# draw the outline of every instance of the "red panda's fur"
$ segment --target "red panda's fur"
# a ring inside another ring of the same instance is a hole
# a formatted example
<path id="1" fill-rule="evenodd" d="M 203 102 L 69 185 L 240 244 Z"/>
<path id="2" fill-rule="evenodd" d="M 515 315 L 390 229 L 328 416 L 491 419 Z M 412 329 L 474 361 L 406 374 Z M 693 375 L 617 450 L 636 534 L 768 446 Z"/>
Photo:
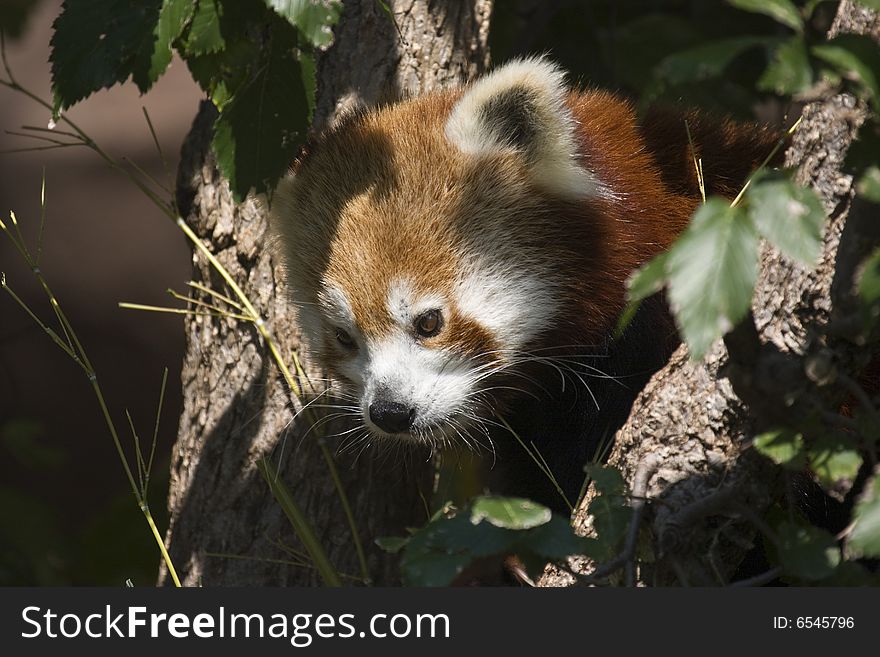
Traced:
<path id="1" fill-rule="evenodd" d="M 629 101 L 603 91 L 564 91 L 561 72 L 543 60 L 529 60 L 504 67 L 483 84 L 442 91 L 348 117 L 312 143 L 277 190 L 272 212 L 311 357 L 363 399 L 363 421 L 384 422 L 372 404 L 396 399 L 397 387 L 421 399 L 409 413 L 415 439 L 448 443 L 463 433 L 464 416 L 477 421 L 498 412 L 509 415 L 527 439 L 546 445 L 541 453 L 575 492 L 586 455 L 624 420 L 634 395 L 675 346 L 674 328 L 658 300 L 648 303 L 621 341 L 610 338 L 625 301 L 625 281 L 634 270 L 667 248 L 684 228 L 701 199 L 685 119 L 704 167 L 706 194 L 734 195 L 778 139 L 771 130 L 669 109 L 653 110 L 640 120 Z M 493 374 L 493 390 L 477 389 L 459 415 L 450 415 L 453 431 L 418 425 L 420 415 L 443 416 L 434 397 L 462 383 L 441 378 L 468 368 Z M 411 323 L 433 305 L 442 313 L 442 329 L 434 335 L 414 335 Z M 415 367 L 407 362 L 424 358 L 424 377 L 436 377 L 428 385 L 398 373 L 391 358 L 400 358 L 399 369 Z M 574 376 L 559 367 L 580 362 Z M 515 332 L 529 335 L 520 345 Z M 508 369 L 505 359 L 519 362 Z"/>

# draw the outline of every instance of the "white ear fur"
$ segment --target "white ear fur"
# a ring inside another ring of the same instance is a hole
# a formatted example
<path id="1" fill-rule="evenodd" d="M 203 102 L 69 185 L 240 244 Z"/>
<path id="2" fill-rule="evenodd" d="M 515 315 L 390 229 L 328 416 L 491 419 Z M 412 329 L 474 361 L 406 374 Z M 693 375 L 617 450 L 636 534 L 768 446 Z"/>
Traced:
<path id="1" fill-rule="evenodd" d="M 543 58 L 529 58 L 507 63 L 469 86 L 453 109 L 445 127 L 446 138 L 463 152 L 478 155 L 513 149 L 526 156 L 534 179 L 538 185 L 563 197 L 575 199 L 598 195 L 601 186 L 594 176 L 579 164 L 574 132 L 575 120 L 565 102 L 566 86 L 563 71 Z"/>

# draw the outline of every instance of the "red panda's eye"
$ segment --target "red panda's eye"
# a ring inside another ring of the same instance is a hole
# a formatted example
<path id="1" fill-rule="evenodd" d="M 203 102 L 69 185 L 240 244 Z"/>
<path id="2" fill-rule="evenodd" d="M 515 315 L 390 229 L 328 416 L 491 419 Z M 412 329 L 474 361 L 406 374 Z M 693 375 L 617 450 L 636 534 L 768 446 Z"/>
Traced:
<path id="1" fill-rule="evenodd" d="M 355 340 L 351 336 L 351 335 L 341 328 L 336 328 L 336 338 L 339 343 L 340 344 L 347 349 L 352 349 L 356 347 Z"/>
<path id="2" fill-rule="evenodd" d="M 443 318 L 440 310 L 431 310 L 424 313 L 418 317 L 415 323 L 415 329 L 419 336 L 425 338 L 432 337 L 438 334 L 442 328 L 443 324 Z"/>

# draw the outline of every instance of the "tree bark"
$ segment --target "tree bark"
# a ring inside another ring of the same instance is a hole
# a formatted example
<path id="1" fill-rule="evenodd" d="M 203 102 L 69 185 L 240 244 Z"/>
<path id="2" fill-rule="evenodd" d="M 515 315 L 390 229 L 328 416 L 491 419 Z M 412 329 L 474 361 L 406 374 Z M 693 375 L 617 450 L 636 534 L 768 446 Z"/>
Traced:
<path id="1" fill-rule="evenodd" d="M 184 585 L 312 585 L 320 582 L 315 570 L 289 563 L 294 560 L 278 543 L 301 550 L 290 524 L 254 464 L 265 455 L 277 465 L 282 477 L 312 524 L 332 563 L 341 574 L 361 574 L 350 529 L 318 444 L 300 420 L 294 420 L 291 399 L 259 335 L 251 325 L 229 319 L 189 316 L 185 322 L 187 348 L 182 372 L 184 405 L 171 465 L 169 551 Z M 395 94 L 417 92 L 479 74 L 488 64 L 487 36 L 492 0 L 389 0 L 394 20 L 376 2 L 345 1 L 334 45 L 319 57 L 316 125 L 328 123 L 339 108 L 355 103 L 371 104 Z M 299 341 L 280 270 L 265 245 L 267 223 L 264 205 L 251 199 L 236 205 L 209 149 L 215 109 L 205 102 L 182 149 L 177 195 L 181 213 L 248 295 L 268 325 L 290 365 Z M 422 493 L 431 473 L 430 464 L 389 462 L 365 454 L 359 458 L 337 455 L 338 468 L 366 551 L 370 580 L 381 585 L 397 581 L 395 558 L 377 549 L 375 537 L 405 534 L 405 527 L 421 525 L 426 519 Z M 193 254 L 193 279 L 220 291 L 224 286 L 202 257 Z M 168 575 L 163 565 L 159 581 L 168 584 Z"/>
<path id="2" fill-rule="evenodd" d="M 877 228 L 869 228 L 858 200 L 853 201 L 852 179 L 841 171 L 844 155 L 867 111 L 849 94 L 838 94 L 807 105 L 786 157 L 786 164 L 797 168 L 797 181 L 818 191 L 828 213 L 822 254 L 815 269 L 806 269 L 765 245 L 751 315 L 701 360 L 693 363 L 683 345 L 637 398 L 626 425 L 617 433 L 609 463 L 622 471 L 634 495 L 648 500 L 640 520 L 640 569 L 634 581 L 647 585 L 714 585 L 727 583 L 753 542 L 761 515 L 783 491 L 780 471 L 749 447 L 754 435 L 821 403 L 833 409 L 842 399 L 840 387 L 807 374 L 826 363 L 852 375 L 865 365 L 863 350 L 834 328 L 845 324 L 854 309 L 853 283 L 857 267 L 878 241 Z M 880 40 L 879 15 L 849 0 L 843 0 L 829 36 L 844 32 L 867 33 Z M 588 507 L 596 492 L 590 490 L 573 515 L 574 528 L 584 535 L 592 532 Z M 550 566 L 540 580 L 540 586 L 571 586 L 577 582 L 567 570 Z M 596 565 L 581 558 L 570 560 L 569 569 L 586 576 Z M 643 557 L 649 544 L 654 557 Z"/>

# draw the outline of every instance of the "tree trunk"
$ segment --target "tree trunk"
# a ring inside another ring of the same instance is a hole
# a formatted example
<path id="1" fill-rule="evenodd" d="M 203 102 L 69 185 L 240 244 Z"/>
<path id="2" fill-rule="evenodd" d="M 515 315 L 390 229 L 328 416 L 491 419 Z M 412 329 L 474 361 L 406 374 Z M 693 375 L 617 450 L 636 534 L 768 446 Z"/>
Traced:
<path id="1" fill-rule="evenodd" d="M 630 582 L 651 585 L 710 585 L 728 582 L 753 542 L 760 517 L 783 490 L 780 471 L 749 447 L 751 439 L 759 432 L 820 404 L 833 408 L 842 401 L 840 387 L 806 375 L 828 362 L 857 379 L 863 350 L 833 329 L 853 314 L 853 284 L 856 268 L 878 241 L 878 229 L 867 226 L 860 203 L 853 200 L 852 179 L 841 172 L 844 155 L 867 111 L 851 95 L 839 94 L 807 105 L 786 157 L 788 166 L 798 167 L 797 181 L 818 191 L 830 216 L 826 223 L 823 252 L 816 269 L 808 270 L 765 246 L 751 316 L 711 349 L 701 362 L 691 362 L 683 345 L 639 396 L 624 427 L 618 432 L 609 462 L 623 472 L 638 507 L 647 498 L 638 526 L 640 571 L 629 576 Z M 842 32 L 868 33 L 880 40 L 880 21 L 878 14 L 847 0 L 841 4 L 829 37 Z M 576 529 L 585 535 L 592 532 L 588 506 L 595 493 L 591 489 L 573 516 Z M 576 579 L 566 571 L 550 566 L 540 581 L 541 586 L 572 586 Z M 568 566 L 583 575 L 593 572 L 595 565 L 585 559 L 573 559 Z M 635 556 L 630 550 L 616 565 L 632 564 Z M 643 558 L 649 544 L 654 558 Z M 637 535 L 633 530 L 630 547 L 635 548 Z"/>
<path id="2" fill-rule="evenodd" d="M 311 523 L 331 562 L 341 574 L 361 575 L 350 528 L 318 445 L 300 420 L 294 420 L 289 394 L 259 336 L 253 326 L 230 319 L 189 316 L 185 322 L 187 347 L 182 372 L 184 407 L 172 459 L 169 504 L 171 519 L 167 535 L 171 556 L 184 585 L 312 585 L 320 582 L 314 569 L 289 563 L 296 560 L 279 544 L 302 550 L 289 523 L 254 464 L 261 456 L 269 456 Z M 421 91 L 480 73 L 488 63 L 487 35 L 492 0 L 389 0 L 394 20 L 375 2 L 346 1 L 333 46 L 319 57 L 316 125 L 326 124 L 340 107 L 352 103 L 373 103 L 392 94 Z M 215 110 L 209 102 L 202 106 L 182 150 L 177 193 L 181 214 L 235 278 L 267 322 L 289 364 L 300 342 L 279 269 L 264 246 L 267 223 L 263 206 L 249 199 L 239 206 L 233 202 L 226 179 L 221 178 L 209 147 Z M 394 557 L 380 551 L 373 542 L 376 537 L 405 534 L 405 527 L 421 525 L 426 519 L 422 493 L 431 473 L 430 463 L 381 461 L 366 453 L 361 458 L 337 456 L 338 467 L 367 555 L 369 577 L 376 584 L 390 584 L 398 580 Z M 193 279 L 220 291 L 224 285 L 201 256 L 193 255 Z M 167 584 L 168 576 L 163 566 L 159 581 Z"/>

